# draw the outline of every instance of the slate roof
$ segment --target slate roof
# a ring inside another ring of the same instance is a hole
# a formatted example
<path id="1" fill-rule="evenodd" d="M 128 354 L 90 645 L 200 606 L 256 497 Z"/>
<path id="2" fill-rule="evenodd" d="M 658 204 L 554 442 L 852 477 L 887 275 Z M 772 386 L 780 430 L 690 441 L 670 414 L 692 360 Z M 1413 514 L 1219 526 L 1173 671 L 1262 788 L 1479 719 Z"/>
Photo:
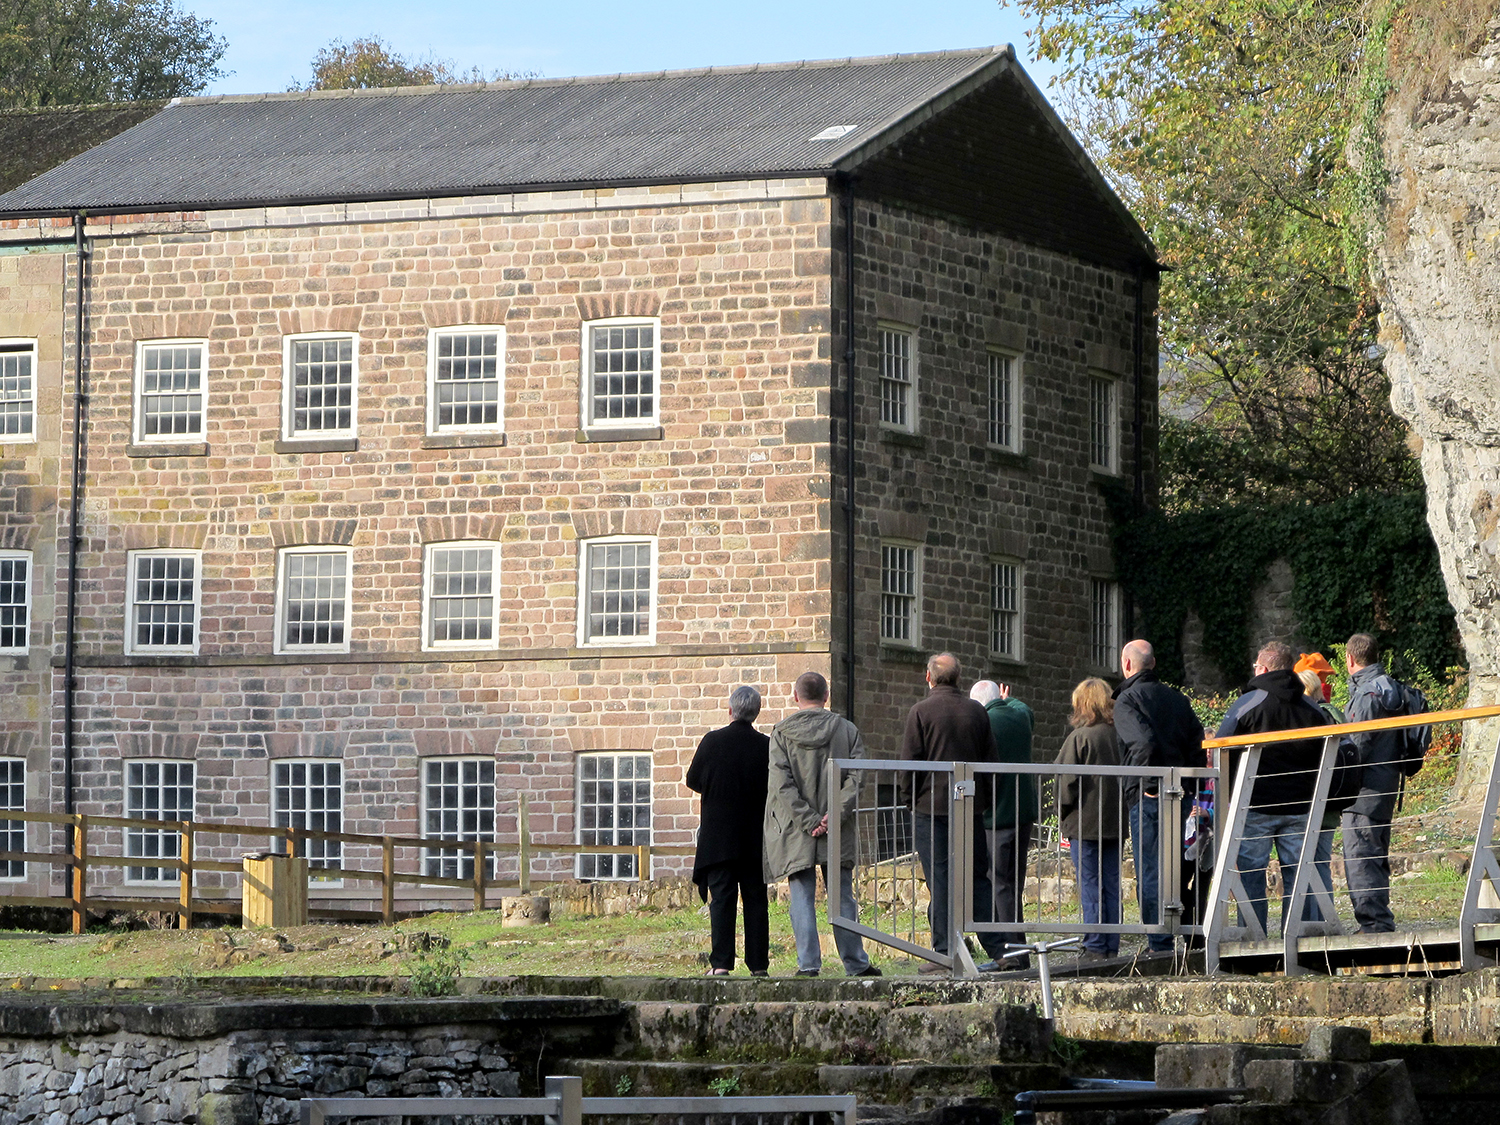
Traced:
<path id="1" fill-rule="evenodd" d="M 1006 48 L 558 80 L 177 99 L 141 123 L 0 196 L 0 215 L 106 214 L 491 194 L 516 191 L 830 174 L 867 168 L 955 106 L 970 105 L 968 129 L 982 133 L 982 143 L 1009 146 L 1008 156 L 1040 144 L 1050 153 L 1035 191 L 994 201 L 1000 227 L 1102 260 L 1154 262 L 1154 248 Z M 970 186 L 994 170 L 937 158 L 946 175 L 960 174 Z M 1109 246 L 1078 247 L 1079 226 L 1102 224 L 1109 228 Z M 1016 224 L 1005 217 L 1020 210 L 1059 212 Z M 973 151 L 973 131 L 957 147 Z"/>
<path id="2" fill-rule="evenodd" d="M 7 192 L 46 171 L 151 117 L 166 105 L 164 101 L 141 101 L 131 103 L 7 110 L 0 111 L 0 192 Z"/>

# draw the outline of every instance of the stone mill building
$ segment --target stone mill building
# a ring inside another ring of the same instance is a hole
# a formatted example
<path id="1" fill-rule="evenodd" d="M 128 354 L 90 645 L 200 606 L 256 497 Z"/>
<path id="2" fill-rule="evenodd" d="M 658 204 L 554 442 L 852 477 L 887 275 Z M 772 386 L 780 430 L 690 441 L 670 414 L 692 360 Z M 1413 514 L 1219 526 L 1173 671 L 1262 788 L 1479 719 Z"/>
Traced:
<path id="1" fill-rule="evenodd" d="M 1041 750 L 1056 748 L 1070 686 L 1087 673 L 1111 674 L 1129 613 L 1113 580 L 1108 496 L 1155 493 L 1157 267 L 1152 246 L 1006 48 L 802 64 L 468 86 L 182 99 L 0 197 L 0 807 L 514 840 L 521 792 L 540 841 L 690 844 L 697 810 L 681 779 L 701 733 L 724 722 L 727 692 L 745 682 L 764 692 L 763 726 L 785 714 L 796 674 L 820 669 L 877 754 L 893 755 L 928 652 L 952 648 L 966 673 L 1008 680 L 1039 709 Z M 553 860 L 558 876 L 635 878 L 632 856 Z M 114 873 L 138 895 L 175 893 L 175 872 L 143 863 Z M 125 831 L 127 856 L 174 854 L 172 834 Z M 39 886 L 62 875 L 15 861 L 7 877 Z M 367 888 L 321 886 L 314 901 L 368 898 Z"/>

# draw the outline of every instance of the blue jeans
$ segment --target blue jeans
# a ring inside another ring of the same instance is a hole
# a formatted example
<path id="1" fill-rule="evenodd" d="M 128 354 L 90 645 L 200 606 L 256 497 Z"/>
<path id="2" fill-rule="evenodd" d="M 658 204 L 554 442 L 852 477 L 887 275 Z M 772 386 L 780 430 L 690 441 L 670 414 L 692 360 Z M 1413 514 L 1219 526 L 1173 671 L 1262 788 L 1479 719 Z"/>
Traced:
<path id="1" fill-rule="evenodd" d="M 1237 867 L 1253 913 L 1262 928 L 1269 936 L 1266 870 L 1273 843 L 1280 863 L 1284 889 L 1292 885 L 1300 859 L 1304 833 L 1307 826 L 1307 813 L 1277 814 L 1252 811 L 1246 813 L 1244 831 L 1237 858 Z M 1289 897 L 1284 894 L 1282 901 L 1282 925 L 1284 933 Z M 1243 925 L 1243 905 L 1240 918 Z"/>
<path id="2" fill-rule="evenodd" d="M 822 959 L 817 922 L 816 891 L 818 868 L 814 867 L 789 875 L 789 913 L 797 950 L 798 970 L 821 971 Z M 833 932 L 835 943 L 847 974 L 854 975 L 868 968 L 870 963 L 859 935 L 835 926 Z M 850 919 L 857 919 L 858 913 L 853 893 L 852 867 L 844 867 L 840 869 L 841 879 L 838 915 Z M 826 863 L 822 869 L 831 907 L 834 899 Z"/>
<path id="3" fill-rule="evenodd" d="M 950 952 L 949 933 L 950 839 L 948 817 L 931 815 L 915 813 L 915 846 L 929 893 L 928 919 L 934 952 L 946 955 Z M 976 824 L 974 835 L 974 910 L 976 922 L 988 922 L 994 918 L 994 889 L 990 877 L 990 859 L 985 830 Z M 998 960 L 1004 953 L 1007 939 L 1023 940 L 1023 936 L 994 933 L 976 934 L 981 946 L 990 958 Z M 1006 916 L 1002 921 L 1016 920 Z"/>
<path id="4" fill-rule="evenodd" d="M 1159 796 L 1143 796 L 1130 806 L 1129 821 L 1136 875 L 1137 897 L 1139 903 L 1142 923 L 1148 925 L 1157 924 L 1161 921 L 1160 904 L 1160 841 L 1159 836 L 1161 801 Z M 1170 934 L 1150 934 L 1148 938 L 1148 948 L 1154 952 L 1168 952 L 1174 949 L 1174 940 Z"/>
<path id="5" fill-rule="evenodd" d="M 1314 865 L 1331 897 L 1333 890 L 1331 871 L 1331 865 L 1334 831 L 1337 826 L 1339 818 L 1338 814 L 1328 814 L 1325 818 L 1315 846 Z M 1323 915 L 1314 895 L 1309 893 L 1304 911 L 1304 920 L 1323 921 Z"/>
<path id="6" fill-rule="evenodd" d="M 1082 839 L 1071 839 L 1069 850 L 1078 884 L 1084 922 L 1088 924 L 1119 924 L 1121 920 L 1120 877 L 1120 843 L 1115 840 L 1094 841 Z M 1112 957 L 1118 953 L 1119 933 L 1096 933 L 1085 936 L 1082 943 L 1084 950 Z"/>

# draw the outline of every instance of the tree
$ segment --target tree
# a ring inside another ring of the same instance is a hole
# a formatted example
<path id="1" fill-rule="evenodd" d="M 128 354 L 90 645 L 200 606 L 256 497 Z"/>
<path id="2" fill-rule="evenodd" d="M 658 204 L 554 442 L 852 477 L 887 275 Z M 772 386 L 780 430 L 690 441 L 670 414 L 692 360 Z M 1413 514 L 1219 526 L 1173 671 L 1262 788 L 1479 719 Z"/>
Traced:
<path id="1" fill-rule="evenodd" d="M 1014 3 L 1035 21 L 1029 37 L 1041 56 L 1064 63 L 1069 113 L 1101 165 L 1157 243 L 1166 266 L 1161 293 L 1164 409 L 1177 417 L 1163 449 L 1168 498 L 1182 505 L 1268 494 L 1328 500 L 1360 490 L 1399 491 L 1421 487 L 1404 426 L 1389 408 L 1389 386 L 1375 348 L 1378 307 L 1366 267 L 1362 172 L 1350 166 L 1349 139 L 1360 120 L 1372 19 L 1358 0 L 1001 0 Z M 1173 479 L 1192 482 L 1184 493 L 1172 495 Z"/>
<path id="2" fill-rule="evenodd" d="M 430 55 L 424 59 L 409 58 L 398 53 L 377 35 L 347 41 L 335 39 L 319 50 L 312 62 L 313 77 L 306 85 L 292 84 L 291 90 L 363 89 L 492 81 L 528 76 L 506 71 L 485 72 L 477 66 L 460 72 L 451 60 L 443 60 Z"/>
<path id="3" fill-rule="evenodd" d="M 219 66 L 228 42 L 214 33 L 213 23 L 176 8 L 173 0 L 0 0 L 0 107 L 24 107 L 160 99 L 200 94 L 212 81 L 227 74 Z"/>

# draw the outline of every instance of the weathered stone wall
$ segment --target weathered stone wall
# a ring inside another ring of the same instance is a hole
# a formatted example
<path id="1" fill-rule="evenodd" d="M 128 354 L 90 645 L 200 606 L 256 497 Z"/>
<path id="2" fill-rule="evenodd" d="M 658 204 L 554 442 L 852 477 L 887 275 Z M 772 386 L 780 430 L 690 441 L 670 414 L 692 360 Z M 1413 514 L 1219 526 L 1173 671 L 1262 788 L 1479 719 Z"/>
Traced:
<path id="1" fill-rule="evenodd" d="M 0 339 L 36 342 L 35 386 L 36 418 L 31 441 L 0 435 L 0 549 L 31 552 L 31 617 L 28 653 L 0 655 L 0 688 L 5 696 L 0 707 L 0 757 L 26 761 L 27 808 L 49 811 L 48 760 L 52 726 L 52 673 L 48 660 L 54 641 L 56 551 L 59 543 L 59 483 L 66 471 L 60 445 L 65 402 L 63 338 L 72 283 L 68 256 L 54 246 L 21 248 L 0 256 Z"/>
<path id="2" fill-rule="evenodd" d="M 1376 272 L 1381 295 L 1382 334 L 1394 408 L 1411 426 L 1418 442 L 1428 501 L 1428 518 L 1470 666 L 1470 704 L 1483 705 L 1500 699 L 1500 443 L 1500 287 L 1500 178 L 1496 173 L 1496 112 L 1500 102 L 1500 23 L 1492 23 L 1478 49 L 1437 78 L 1421 68 L 1391 98 L 1382 125 L 1385 162 L 1390 178 L 1376 243 Z M 1496 725 L 1467 724 L 1459 791 L 1478 798 L 1494 748 Z"/>
<path id="3" fill-rule="evenodd" d="M 315 756 L 343 760 L 346 831 L 421 833 L 421 762 L 434 755 L 495 757 L 500 840 L 514 840 L 517 793 L 530 793 L 531 829 L 541 841 L 574 842 L 575 755 L 588 750 L 652 751 L 655 843 L 691 844 L 697 808 L 680 781 L 701 733 L 724 722 L 728 690 L 747 681 L 766 693 L 765 723 L 779 719 L 795 674 L 827 665 L 829 587 L 826 437 L 829 203 L 821 180 L 462 200 L 429 206 L 287 209 L 95 225 L 89 306 L 90 438 L 80 585 L 77 803 L 82 811 L 121 815 L 125 762 L 160 756 L 196 760 L 199 818 L 266 820 L 272 759 Z M 661 317 L 660 433 L 634 440 L 584 441 L 579 429 L 581 326 L 586 318 L 627 312 Z M 429 327 L 501 323 L 507 328 L 504 444 L 454 447 L 424 432 Z M 358 333 L 358 448 L 334 451 L 281 451 L 283 337 L 323 329 Z M 655 646 L 580 647 L 577 637 L 578 540 L 621 531 L 658 537 Z M 466 538 L 500 541 L 498 650 L 452 654 L 421 651 L 423 543 Z M 273 654 L 277 547 L 333 542 L 353 547 L 351 654 L 314 657 Z M 132 381 L 138 340 L 177 337 L 208 339 L 207 442 L 176 453 L 131 445 Z M 203 551 L 201 649 L 194 657 L 126 656 L 127 550 L 171 546 Z M 233 860 L 253 841 L 203 837 L 203 858 Z M 573 861 L 542 855 L 537 868 L 565 874 Z M 376 856 L 350 846 L 348 861 L 367 866 Z"/>
<path id="4" fill-rule="evenodd" d="M 855 600 L 858 625 L 856 717 L 873 754 L 896 754 L 908 708 L 925 694 L 923 664 L 928 653 L 949 648 L 961 658 L 964 688 L 980 677 L 1009 682 L 1037 712 L 1037 754 L 1054 755 L 1063 737 L 1071 690 L 1084 676 L 1108 673 L 1090 661 L 1091 579 L 1113 577 L 1110 525 L 1102 487 L 1132 487 L 1134 278 L 909 211 L 861 200 L 857 206 L 856 283 L 858 516 Z M 923 543 L 922 626 L 919 646 L 909 649 L 879 643 L 882 536 Z M 918 431 L 913 437 L 880 426 L 878 328 L 881 321 L 915 328 L 918 376 Z M 990 561 L 1000 555 L 1025 563 L 1022 662 L 995 658 L 990 646 Z M 993 346 L 1019 354 L 1021 454 L 987 448 L 987 355 Z M 1118 475 L 1090 468 L 1088 379 L 1091 371 L 1115 377 L 1121 456 Z M 1148 317 L 1143 401 L 1148 490 L 1154 468 L 1156 409 L 1155 337 Z M 1145 308 L 1155 308 L 1149 282 Z"/>
<path id="5" fill-rule="evenodd" d="M 226 1002 L 210 1012 L 197 1003 L 44 1006 L 26 1003 L 9 1005 L 0 1016 L 8 1034 L 0 1040 L 0 1119 L 8 1125 L 87 1125 L 91 1122 L 158 1122 L 162 1125 L 293 1125 L 304 1096 L 516 1096 L 537 1086 L 536 1064 L 548 1047 L 609 1049 L 618 1023 L 618 1005 L 606 1000 L 525 1000 L 376 1001 L 371 1003 Z"/>

